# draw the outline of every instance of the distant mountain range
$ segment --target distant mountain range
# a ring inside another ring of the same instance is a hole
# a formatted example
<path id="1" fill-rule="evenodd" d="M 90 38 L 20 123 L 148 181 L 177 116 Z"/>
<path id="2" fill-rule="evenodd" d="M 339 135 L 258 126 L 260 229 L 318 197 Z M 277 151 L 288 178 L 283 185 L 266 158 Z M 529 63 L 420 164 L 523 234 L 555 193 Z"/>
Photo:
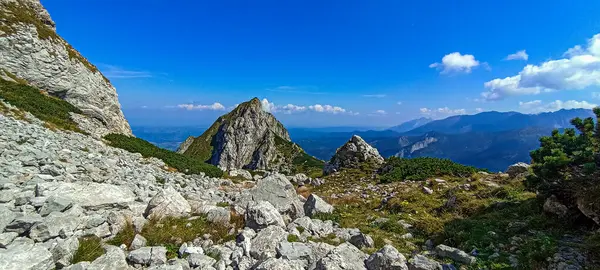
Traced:
<path id="1" fill-rule="evenodd" d="M 562 129 L 571 127 L 570 120 L 576 117 L 584 118 L 593 116 L 593 111 L 582 109 L 574 109 L 538 114 L 524 114 L 516 112 L 486 112 L 473 115 L 461 115 L 433 121 L 423 118 L 412 120 L 384 131 L 365 131 L 328 133 L 309 138 L 305 138 L 295 141 L 309 153 L 321 159 L 328 160 L 339 146 L 353 134 L 359 135 L 378 150 L 384 157 L 395 156 L 410 158 L 425 156 L 445 158 L 464 164 L 497 171 L 504 170 L 508 165 L 518 162 L 530 162 L 529 152 L 539 146 L 539 138 L 550 134 L 554 128 Z M 407 130 L 411 125 L 416 128 Z"/>
<path id="2" fill-rule="evenodd" d="M 504 170 L 508 165 L 518 162 L 530 162 L 529 152 L 539 146 L 539 138 L 550 134 L 553 129 L 571 128 L 570 120 L 576 117 L 584 118 L 593 116 L 592 110 L 573 109 L 539 114 L 524 114 L 516 112 L 485 112 L 473 115 L 465 115 L 453 116 L 439 120 L 421 118 L 409 121 L 385 130 L 367 130 L 363 127 L 301 128 L 289 128 L 290 138 L 302 147 L 307 153 L 323 160 L 329 160 L 335 153 L 336 149 L 345 143 L 354 133 L 375 147 L 384 157 L 395 156 L 410 158 L 424 156 L 447 158 L 460 163 L 498 171 Z M 134 134 L 164 148 L 174 150 L 187 136 L 202 133 L 205 128 L 198 127 L 174 128 L 150 128 L 132 127 Z"/>
<path id="3" fill-rule="evenodd" d="M 433 121 L 433 119 L 429 118 L 422 117 L 417 119 L 416 119 L 405 122 L 397 126 L 395 126 L 388 129 L 394 131 L 401 133 L 416 129 Z"/>

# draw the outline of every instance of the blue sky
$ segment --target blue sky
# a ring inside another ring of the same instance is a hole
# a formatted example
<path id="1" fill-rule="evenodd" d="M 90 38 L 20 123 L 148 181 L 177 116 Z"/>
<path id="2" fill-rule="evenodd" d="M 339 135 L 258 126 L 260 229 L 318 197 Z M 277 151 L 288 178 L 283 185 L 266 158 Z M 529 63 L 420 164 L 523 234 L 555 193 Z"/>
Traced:
<path id="1" fill-rule="evenodd" d="M 563 108 L 590 107 L 600 102 L 600 35 L 599 1 L 469 1 L 149 1 L 127 0 L 57 1 L 41 0 L 57 24 L 57 32 L 101 69 L 117 89 L 124 113 L 132 125 L 207 125 L 239 103 L 254 97 L 266 100 L 275 116 L 288 126 L 389 126 L 422 116 L 441 118 L 451 115 L 493 110 L 535 113 Z"/>

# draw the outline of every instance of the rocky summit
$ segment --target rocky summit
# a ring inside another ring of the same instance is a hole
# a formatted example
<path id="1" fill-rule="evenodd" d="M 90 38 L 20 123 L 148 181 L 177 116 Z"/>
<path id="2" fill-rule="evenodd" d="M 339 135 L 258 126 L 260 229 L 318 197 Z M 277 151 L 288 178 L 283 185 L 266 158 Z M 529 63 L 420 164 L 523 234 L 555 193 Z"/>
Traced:
<path id="1" fill-rule="evenodd" d="M 258 97 L 240 104 L 234 110 L 218 118 L 207 131 L 198 137 L 190 137 L 179 147 L 178 152 L 203 160 L 225 170 L 240 169 L 248 169 L 275 170 L 283 172 L 295 172 L 298 165 L 302 166 L 307 163 L 316 163 L 320 165 L 318 160 L 308 155 L 297 145 L 291 142 L 288 132 L 280 122 L 270 113 L 264 110 Z"/>
<path id="2" fill-rule="evenodd" d="M 361 165 L 366 164 L 371 164 L 375 166 L 381 165 L 384 161 L 383 157 L 379 154 L 378 150 L 367 143 L 358 135 L 353 135 L 351 139 L 345 144 L 342 147 L 338 148 L 335 154 L 325 166 L 324 171 L 325 174 L 330 174 L 344 168 L 360 168 Z"/>
<path id="3" fill-rule="evenodd" d="M 56 25 L 48 13 L 38 0 L 0 0 L 0 60 L 0 79 L 15 81 L 29 84 L 42 90 L 53 96 L 66 100 L 81 110 L 81 114 L 73 115 L 74 120 L 79 123 L 80 128 L 97 137 L 110 133 L 118 133 L 131 135 L 131 129 L 122 112 L 116 91 L 110 82 L 99 70 L 68 43 L 55 32 Z"/>

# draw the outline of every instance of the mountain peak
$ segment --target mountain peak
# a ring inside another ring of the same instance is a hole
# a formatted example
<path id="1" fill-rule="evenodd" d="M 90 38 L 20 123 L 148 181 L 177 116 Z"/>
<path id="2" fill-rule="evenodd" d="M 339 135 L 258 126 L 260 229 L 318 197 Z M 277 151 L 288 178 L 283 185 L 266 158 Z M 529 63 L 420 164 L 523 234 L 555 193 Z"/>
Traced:
<path id="1" fill-rule="evenodd" d="M 290 172 L 294 171 L 293 161 L 297 157 L 302 157 L 306 160 L 317 160 L 307 155 L 299 146 L 291 142 L 288 131 L 273 115 L 264 111 L 259 98 L 254 98 L 239 105 L 232 111 L 218 118 L 212 126 L 199 137 L 188 139 L 179 149 L 180 153 L 198 158 L 226 170 L 237 169 L 241 168 L 286 171 Z"/>

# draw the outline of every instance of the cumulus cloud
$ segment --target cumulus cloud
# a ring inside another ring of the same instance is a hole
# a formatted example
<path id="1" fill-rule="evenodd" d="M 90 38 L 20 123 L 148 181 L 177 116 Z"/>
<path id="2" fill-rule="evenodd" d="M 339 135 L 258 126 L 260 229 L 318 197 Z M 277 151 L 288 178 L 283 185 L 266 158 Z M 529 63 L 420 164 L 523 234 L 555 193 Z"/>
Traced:
<path id="1" fill-rule="evenodd" d="M 534 101 L 523 102 L 519 102 L 519 105 L 520 109 L 525 110 L 531 110 L 537 108 L 539 108 L 542 103 L 542 101 L 540 100 L 532 100 Z"/>
<path id="2" fill-rule="evenodd" d="M 583 89 L 592 86 L 600 86 L 600 34 L 596 34 L 590 39 L 589 39 L 585 48 L 579 45 L 572 48 L 563 54 L 566 58 L 555 60 L 551 60 L 544 62 L 539 65 L 527 65 L 517 75 L 504 78 L 498 78 L 484 83 L 484 87 L 488 90 L 481 94 L 485 100 L 501 100 L 508 96 L 538 94 L 542 92 L 548 92 L 562 90 L 574 90 Z"/>
<path id="3" fill-rule="evenodd" d="M 509 55 L 504 59 L 507 60 L 528 60 L 528 55 L 526 52 L 526 50 L 522 50 L 515 53 Z"/>
<path id="4" fill-rule="evenodd" d="M 262 107 L 262 109 L 266 112 L 274 112 L 276 111 L 276 107 L 274 103 L 267 101 L 269 100 L 265 98 L 261 101 Z"/>
<path id="5" fill-rule="evenodd" d="M 323 112 L 337 114 L 342 113 L 346 113 L 346 110 L 343 108 L 336 106 L 326 105 L 317 104 L 309 106 L 309 109 L 314 111 L 317 112 Z"/>
<path id="6" fill-rule="evenodd" d="M 292 104 L 288 104 L 286 105 L 281 107 L 281 109 L 284 113 L 289 114 L 293 113 L 294 112 L 301 112 L 306 110 L 307 108 L 304 106 L 300 106 Z"/>
<path id="7" fill-rule="evenodd" d="M 305 106 L 293 104 L 281 105 L 276 105 L 275 103 L 271 102 L 264 98 L 261 102 L 263 110 L 272 113 L 280 113 L 289 114 L 301 112 L 310 111 L 321 113 L 341 114 L 352 115 L 359 115 L 357 113 L 350 111 L 338 106 L 315 104 L 316 105 Z"/>
<path id="8" fill-rule="evenodd" d="M 225 108 L 221 103 L 217 102 L 214 103 L 210 105 L 204 105 L 184 104 L 180 104 L 176 106 L 179 108 L 180 108 L 188 110 L 225 110 Z"/>
<path id="9" fill-rule="evenodd" d="M 437 109 L 433 108 L 420 108 L 419 110 L 422 115 L 424 115 L 436 117 L 440 117 L 454 115 L 459 115 L 466 114 L 466 110 L 464 109 L 451 109 L 448 107 L 442 107 Z"/>
<path id="10" fill-rule="evenodd" d="M 462 72 L 466 73 L 470 73 L 472 69 L 480 65 L 480 63 L 473 55 L 467 54 L 463 55 L 459 52 L 455 52 L 448 54 L 443 57 L 441 63 L 437 62 L 429 65 L 430 68 L 434 68 L 441 69 L 441 74 L 450 73 L 458 73 Z"/>
<path id="11" fill-rule="evenodd" d="M 546 112 L 550 112 L 557 111 L 563 109 L 577 109 L 581 108 L 586 109 L 592 109 L 599 105 L 583 101 L 570 100 L 566 101 L 556 100 L 548 103 L 544 103 L 540 100 L 534 100 L 527 102 L 519 102 L 519 107 L 522 111 L 532 113 Z"/>

